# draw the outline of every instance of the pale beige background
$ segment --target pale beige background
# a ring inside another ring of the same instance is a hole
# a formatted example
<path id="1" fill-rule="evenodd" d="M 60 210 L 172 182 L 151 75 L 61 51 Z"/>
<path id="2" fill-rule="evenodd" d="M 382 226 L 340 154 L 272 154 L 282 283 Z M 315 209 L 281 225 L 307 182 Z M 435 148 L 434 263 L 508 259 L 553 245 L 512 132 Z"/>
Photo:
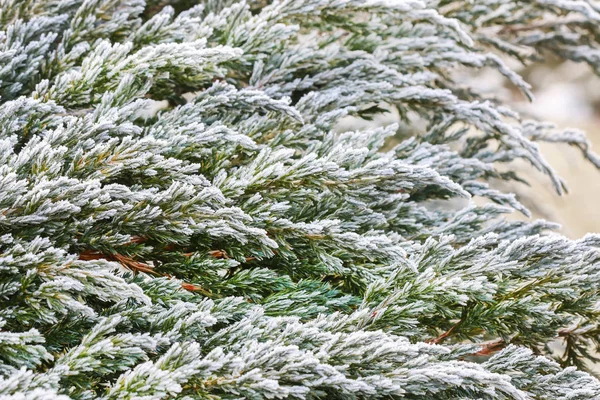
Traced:
<path id="1" fill-rule="evenodd" d="M 585 131 L 596 152 L 600 155 L 600 77 L 593 74 L 587 65 L 566 62 L 555 64 L 540 64 L 523 69 L 518 65 L 510 66 L 522 73 L 533 86 L 535 97 L 533 102 L 526 101 L 525 96 L 509 84 L 504 77 L 494 70 L 482 70 L 473 75 L 473 70 L 459 71 L 455 78 L 491 97 L 499 98 L 505 103 L 521 113 L 524 117 L 553 122 L 560 128 L 575 128 Z M 569 193 L 562 196 L 556 195 L 548 178 L 538 173 L 529 165 L 514 164 L 510 168 L 519 168 L 522 175 L 526 177 L 532 186 L 511 182 L 500 187 L 503 191 L 517 193 L 520 199 L 533 213 L 533 218 L 542 218 L 562 224 L 561 233 L 571 238 L 579 238 L 588 233 L 600 233 L 600 170 L 584 159 L 578 149 L 562 144 L 549 144 L 541 143 L 543 153 L 567 184 Z M 399 121 L 399 116 L 394 111 L 377 117 L 371 122 L 353 118 L 347 118 L 341 122 L 337 129 L 341 131 L 365 128 L 375 125 L 380 126 Z M 510 218 L 525 218 L 516 211 Z"/>
<path id="2" fill-rule="evenodd" d="M 515 105 L 543 120 L 551 121 L 562 127 L 578 128 L 585 131 L 596 153 L 600 154 L 600 77 L 593 74 L 587 66 L 568 62 L 557 65 L 545 66 L 538 65 L 524 72 L 528 80 L 534 87 L 536 97 L 533 103 L 527 104 L 516 99 Z M 600 233 L 600 171 L 582 157 L 579 151 L 566 145 L 543 144 L 542 149 L 544 154 L 553 166 L 566 181 L 570 193 L 561 197 L 553 193 L 547 181 L 534 173 L 531 188 L 519 188 L 518 193 L 524 193 L 538 205 L 539 210 L 534 210 L 534 215 L 556 221 L 563 225 L 562 233 L 573 238 L 578 238 L 589 232 Z"/>

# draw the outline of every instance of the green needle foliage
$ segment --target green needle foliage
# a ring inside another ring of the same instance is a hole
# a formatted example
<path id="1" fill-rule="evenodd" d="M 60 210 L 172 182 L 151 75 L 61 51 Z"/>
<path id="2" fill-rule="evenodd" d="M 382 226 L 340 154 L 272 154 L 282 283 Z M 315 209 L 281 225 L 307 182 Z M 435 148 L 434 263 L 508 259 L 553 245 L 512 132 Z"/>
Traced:
<path id="1" fill-rule="evenodd" d="M 507 212 L 530 213 L 514 195 L 494 188 L 493 181 L 522 181 L 512 162 L 521 159 L 544 174 L 560 195 L 566 186 L 540 153 L 538 141 L 575 145 L 598 168 L 600 161 L 580 131 L 561 131 L 546 123 L 522 120 L 516 112 L 453 79 L 457 73 L 491 67 L 531 99 L 530 86 L 504 63 L 510 58 L 526 64 L 550 57 L 586 63 L 600 74 L 600 4 L 592 0 L 492 0 L 470 1 L 418 0 L 205 0 L 0 0 L 0 399 L 8 399 L 562 399 L 599 399 L 600 382 L 586 371 L 600 341 L 600 235 L 570 240 L 554 232 L 555 223 L 505 220 Z M 352 117 L 365 120 L 396 109 L 405 127 L 423 127 L 418 135 L 389 144 L 399 125 L 343 131 L 339 122 Z M 564 354 L 551 350 L 549 343 L 564 342 Z"/>

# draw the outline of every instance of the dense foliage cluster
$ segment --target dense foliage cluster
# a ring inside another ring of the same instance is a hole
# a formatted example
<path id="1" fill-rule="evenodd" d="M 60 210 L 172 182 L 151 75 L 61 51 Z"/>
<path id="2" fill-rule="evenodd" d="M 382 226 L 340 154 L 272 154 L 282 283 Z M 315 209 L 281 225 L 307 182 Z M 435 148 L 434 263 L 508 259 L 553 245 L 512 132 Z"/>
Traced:
<path id="1" fill-rule="evenodd" d="M 589 235 L 575 242 L 556 233 L 552 222 L 506 220 L 503 215 L 515 211 L 530 215 L 514 194 L 498 191 L 495 181 L 523 181 L 510 162 L 521 159 L 545 174 L 560 194 L 566 185 L 542 157 L 537 141 L 563 142 L 575 146 L 598 168 L 600 161 L 580 132 L 559 130 L 546 123 L 522 120 L 516 112 L 453 79 L 457 70 L 493 68 L 530 98 L 530 86 L 505 64 L 508 57 L 528 64 L 549 57 L 584 62 L 600 73 L 600 4 L 591 0 L 301 0 L 251 1 L 211 0 L 0 0 L 0 395 L 1 399 L 88 398 L 294 399 L 599 399 L 600 381 L 584 371 L 600 338 L 600 235 Z M 423 126 L 417 135 L 389 145 L 399 125 L 340 132 L 340 122 L 350 117 L 368 120 L 379 114 L 397 110 L 404 126 Z M 564 341 L 565 353 L 551 352 L 549 342 Z"/>

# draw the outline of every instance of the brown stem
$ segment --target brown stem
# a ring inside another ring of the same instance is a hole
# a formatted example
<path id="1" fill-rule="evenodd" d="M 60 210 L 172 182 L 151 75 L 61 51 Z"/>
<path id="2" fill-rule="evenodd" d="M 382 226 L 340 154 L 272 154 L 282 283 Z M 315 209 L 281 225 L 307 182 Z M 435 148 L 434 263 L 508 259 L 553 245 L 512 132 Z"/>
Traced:
<path id="1" fill-rule="evenodd" d="M 567 337 L 573 334 L 575 330 L 575 328 L 571 329 L 566 329 L 566 328 L 558 331 L 558 336 L 561 337 Z"/>
<path id="2" fill-rule="evenodd" d="M 214 258 L 221 259 L 229 259 L 230 257 L 225 251 L 221 250 L 210 250 L 209 252 L 208 250 L 208 255 Z M 252 256 L 250 257 L 246 257 L 245 260 L 247 262 L 252 261 L 256 259 L 257 258 Z M 194 253 L 184 253 L 185 256 L 188 257 L 192 255 Z"/>
<path id="3" fill-rule="evenodd" d="M 480 350 L 472 355 L 476 356 L 482 356 L 489 355 L 496 352 L 501 350 L 506 347 L 508 343 L 502 339 L 498 339 L 493 341 L 483 343 L 481 350 Z"/>
<path id="4" fill-rule="evenodd" d="M 432 339 L 427 340 L 426 342 L 432 344 L 439 344 L 443 342 L 447 338 L 457 332 L 460 327 L 464 322 L 467 318 L 469 309 L 470 309 L 471 305 L 467 303 L 462 309 L 460 320 L 449 329 L 437 337 Z"/>
<path id="5" fill-rule="evenodd" d="M 219 259 L 222 258 L 228 259 L 229 258 L 228 254 L 224 251 L 220 250 L 210 250 L 208 253 L 211 257 Z"/>
<path id="6" fill-rule="evenodd" d="M 186 282 L 182 282 L 181 287 L 182 285 L 182 288 L 189 291 L 202 293 L 204 295 L 208 297 L 212 297 L 212 293 L 205 289 L 197 285 L 191 284 Z"/>
<path id="7" fill-rule="evenodd" d="M 432 344 L 438 344 L 442 343 L 445 339 L 452 335 L 460 326 L 462 322 L 462 320 L 460 321 L 454 325 L 448 330 L 435 338 L 429 339 L 425 342 L 427 343 Z"/>
<path id="8" fill-rule="evenodd" d="M 135 260 L 131 257 L 119 254 L 105 254 L 90 250 L 85 250 L 79 254 L 79 260 L 87 260 L 85 261 L 104 259 L 110 261 L 114 261 L 118 262 L 126 268 L 135 272 L 143 272 L 163 277 L 172 278 L 171 275 L 166 274 L 155 271 L 151 265 Z M 211 292 L 205 289 L 200 286 L 185 282 L 182 282 L 181 287 L 186 290 L 201 293 L 208 297 L 212 296 Z"/>
<path id="9" fill-rule="evenodd" d="M 126 244 L 138 244 L 146 242 L 148 239 L 148 238 L 141 236 L 133 236 L 129 242 Z"/>

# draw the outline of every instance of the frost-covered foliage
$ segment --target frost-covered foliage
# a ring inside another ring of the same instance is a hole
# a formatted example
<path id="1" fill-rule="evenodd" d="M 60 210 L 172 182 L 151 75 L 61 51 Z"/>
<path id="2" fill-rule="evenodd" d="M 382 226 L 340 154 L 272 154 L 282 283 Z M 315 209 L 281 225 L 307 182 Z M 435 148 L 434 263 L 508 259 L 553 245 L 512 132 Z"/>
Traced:
<path id="1" fill-rule="evenodd" d="M 542 157 L 537 141 L 563 142 L 577 147 L 598 168 L 600 161 L 580 132 L 559 130 L 543 122 L 523 121 L 516 112 L 453 80 L 456 70 L 494 68 L 530 98 L 530 86 L 504 63 L 509 57 L 527 63 L 549 56 L 585 62 L 600 73 L 600 4 L 592 0 L 474 1 L 396 0 L 294 0 L 243 2 L 227 0 L 0 0 L 0 399 L 98 398 L 308 399 L 599 399 L 600 381 L 583 371 L 600 339 L 600 236 L 589 235 L 575 242 L 552 232 L 557 227 L 550 222 L 504 220 L 511 211 L 530 214 L 514 195 L 494 189 L 493 180 L 521 181 L 510 162 L 521 158 L 545 174 L 560 194 L 566 185 Z M 340 133 L 339 122 L 349 116 L 367 119 L 395 108 L 405 124 L 425 124 L 424 131 L 391 147 L 388 139 L 399 131 L 396 125 Z M 546 346 L 555 339 L 565 342 L 565 354 L 555 354 Z"/>

